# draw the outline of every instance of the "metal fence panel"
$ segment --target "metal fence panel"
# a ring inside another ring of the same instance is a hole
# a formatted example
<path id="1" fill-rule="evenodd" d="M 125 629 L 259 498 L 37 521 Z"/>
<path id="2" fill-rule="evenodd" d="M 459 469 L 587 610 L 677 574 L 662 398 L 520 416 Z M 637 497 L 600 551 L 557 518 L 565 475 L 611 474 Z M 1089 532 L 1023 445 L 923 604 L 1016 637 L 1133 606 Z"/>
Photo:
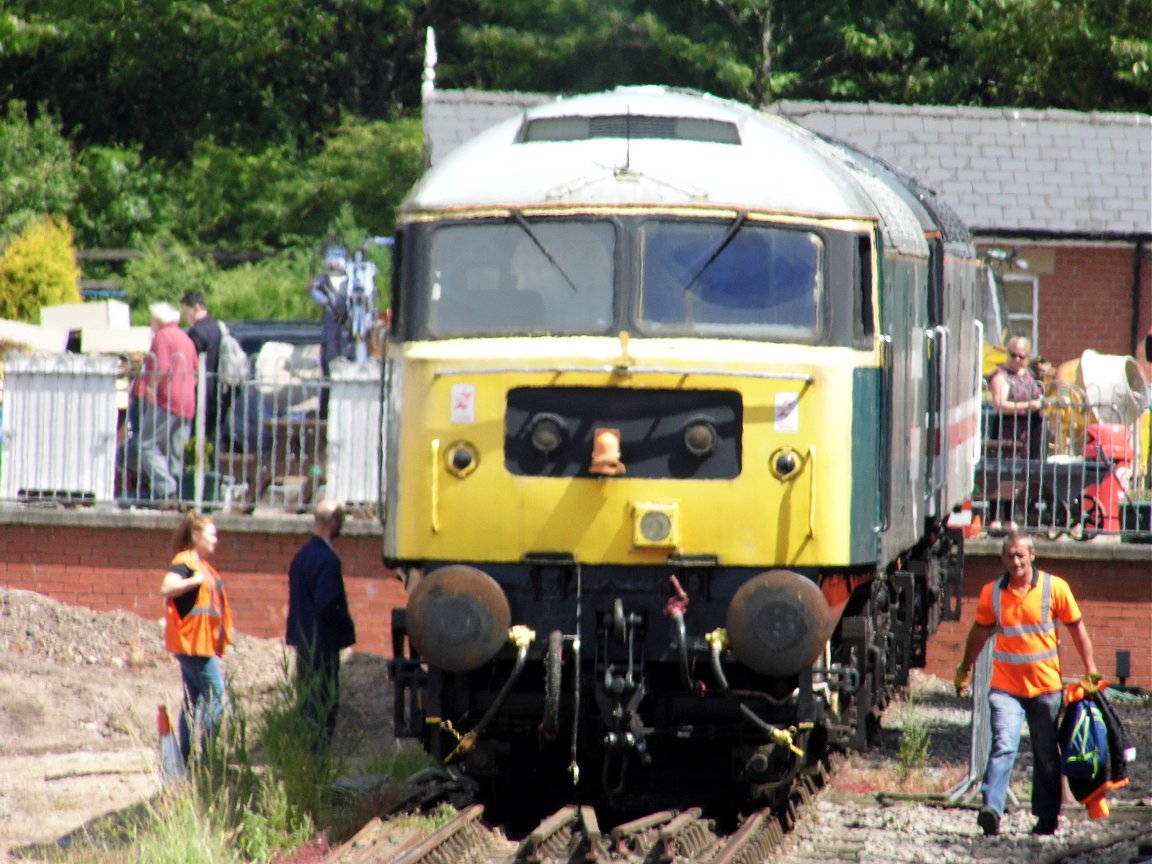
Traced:
<path id="1" fill-rule="evenodd" d="M 116 386 L 119 365 L 116 358 L 73 355 L 28 355 L 12 353 L 7 356 L 5 366 L 0 493 L 4 499 L 26 502 L 37 500 L 88 503 L 107 502 L 113 500 L 117 425 Z"/>
<path id="2" fill-rule="evenodd" d="M 379 498 L 380 462 L 383 439 L 380 405 L 381 366 L 374 357 L 363 363 L 334 361 L 331 370 L 331 391 L 328 406 L 327 462 L 325 474 L 326 496 L 351 505 L 375 504 Z"/>

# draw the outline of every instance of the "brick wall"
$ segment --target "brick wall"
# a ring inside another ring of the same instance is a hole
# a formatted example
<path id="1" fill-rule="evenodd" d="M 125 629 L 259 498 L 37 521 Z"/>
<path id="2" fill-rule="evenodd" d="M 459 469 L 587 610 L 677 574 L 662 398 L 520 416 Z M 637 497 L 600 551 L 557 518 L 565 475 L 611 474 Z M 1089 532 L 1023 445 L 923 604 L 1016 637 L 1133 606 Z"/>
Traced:
<path id="1" fill-rule="evenodd" d="M 1152 262 L 1146 255 L 1141 272 L 1140 308 L 1136 310 L 1140 344 L 1132 344 L 1131 323 L 1133 307 L 1134 247 L 1127 246 L 1062 246 L 1055 251 L 1054 272 L 1039 274 L 1039 352 L 1053 364 L 1080 357 L 1084 350 L 1091 349 L 1103 354 L 1132 355 L 1142 360 L 1143 337 L 1152 325 Z M 1027 248 L 1021 247 L 1022 256 L 1027 259 Z"/>
<path id="2" fill-rule="evenodd" d="M 81 527 L 65 524 L 0 524 L 0 585 L 43 593 L 65 603 L 101 610 L 123 609 L 158 620 L 164 611 L 157 587 L 171 555 L 171 541 L 176 519 L 157 519 L 145 527 Z M 1102 673 L 1113 674 L 1117 649 L 1131 651 L 1131 684 L 1152 689 L 1152 547 L 1129 546 L 1127 557 L 1107 554 L 1110 547 L 1093 544 L 1040 544 L 1039 563 L 1068 580 L 1084 614 Z M 213 561 L 224 576 L 240 632 L 265 637 L 282 637 L 286 612 L 288 563 L 308 533 L 310 522 L 306 519 L 280 530 L 232 531 L 219 519 L 221 541 Z M 405 601 L 401 584 L 381 564 L 379 534 L 349 534 L 336 540 L 344 565 L 346 587 L 358 634 L 358 650 L 383 655 L 391 654 L 390 610 Z M 944 624 L 929 642 L 927 671 L 950 680 L 972 618 L 981 586 L 1002 572 L 995 543 L 985 543 L 984 554 L 967 554 L 961 622 Z M 1082 670 L 1069 638 L 1063 637 L 1062 658 L 1071 675 Z"/>
<path id="3" fill-rule="evenodd" d="M 161 619 L 164 605 L 157 589 L 172 553 L 173 523 L 162 528 L 80 527 L 61 525 L 0 525 L 0 585 L 44 593 L 64 603 L 105 611 L 123 609 L 147 618 Z M 219 525 L 220 540 L 213 562 L 223 576 L 239 632 L 266 638 L 283 636 L 287 609 L 287 567 L 308 533 L 307 522 L 298 530 L 287 533 L 232 533 Z M 342 558 L 349 604 L 357 626 L 359 651 L 384 655 L 391 654 L 391 609 L 404 603 L 403 587 L 382 567 L 379 535 L 339 537 L 335 545 Z"/>

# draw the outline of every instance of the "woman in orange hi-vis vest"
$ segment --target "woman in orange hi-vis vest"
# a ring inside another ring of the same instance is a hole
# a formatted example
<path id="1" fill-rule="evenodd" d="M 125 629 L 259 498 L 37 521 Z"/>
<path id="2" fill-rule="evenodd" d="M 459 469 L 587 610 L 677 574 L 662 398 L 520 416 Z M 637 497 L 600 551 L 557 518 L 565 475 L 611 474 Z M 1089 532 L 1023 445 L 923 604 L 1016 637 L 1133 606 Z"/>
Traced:
<path id="1" fill-rule="evenodd" d="M 185 761 L 190 757 L 192 728 L 200 730 L 202 744 L 215 729 L 223 713 L 226 698 L 220 661 L 232 636 L 232 618 L 222 579 L 215 569 L 206 559 L 214 553 L 217 545 L 217 530 L 210 517 L 190 511 L 185 517 L 174 538 L 175 555 L 162 581 L 161 592 L 166 599 L 165 644 L 179 662 L 183 679 L 184 701 L 180 721 L 180 745 Z"/>
<path id="2" fill-rule="evenodd" d="M 971 683 L 973 666 L 987 640 L 995 636 L 989 697 L 991 745 L 982 785 L 983 806 L 976 820 L 986 836 L 998 833 L 1024 720 L 1028 722 L 1033 754 L 1032 812 L 1037 818 L 1032 834 L 1051 835 L 1057 831 L 1062 797 L 1057 720 L 1064 695 L 1056 625 L 1063 622 L 1088 672 L 1080 683 L 1094 694 L 1100 681 L 1091 641 L 1076 601 L 1066 581 L 1033 567 L 1035 551 L 1031 537 L 1011 531 L 1001 545 L 1005 575 L 983 586 L 955 680 L 957 695 L 965 695 Z"/>

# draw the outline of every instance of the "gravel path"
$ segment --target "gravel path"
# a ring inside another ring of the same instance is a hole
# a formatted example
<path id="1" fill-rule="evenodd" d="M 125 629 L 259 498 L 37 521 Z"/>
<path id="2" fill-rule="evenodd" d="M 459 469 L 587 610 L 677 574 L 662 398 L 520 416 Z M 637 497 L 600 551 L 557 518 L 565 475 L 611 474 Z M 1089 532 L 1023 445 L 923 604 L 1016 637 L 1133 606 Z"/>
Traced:
<path id="1" fill-rule="evenodd" d="M 998 837 L 984 837 L 975 820 L 980 797 L 977 787 L 967 804 L 947 807 L 944 794 L 966 776 L 970 741 L 971 700 L 955 698 L 949 681 L 915 674 L 910 699 L 892 704 L 883 716 L 880 748 L 851 758 L 828 791 L 819 797 L 810 818 L 805 818 L 778 853 L 768 860 L 774 864 L 813 864 L 818 861 L 869 864 L 1008 862 L 1023 864 L 1129 864 L 1134 861 L 1152 861 L 1152 854 L 1140 857 L 1141 845 L 1152 844 L 1152 702 L 1122 701 L 1119 695 L 1113 699 L 1138 756 L 1130 767 L 1130 786 L 1111 792 L 1112 817 L 1104 820 L 1088 820 L 1084 806 L 1067 799 L 1060 828 L 1055 837 L 1033 837 L 1029 833 L 1034 821 L 1028 809 L 1032 757 L 1025 736 L 1011 786 L 1022 805 L 1006 814 Z M 920 726 L 928 731 L 928 763 L 901 778 L 900 741 L 905 731 Z M 1078 847 L 1120 837 L 1131 838 L 1102 851 L 1076 853 Z"/>

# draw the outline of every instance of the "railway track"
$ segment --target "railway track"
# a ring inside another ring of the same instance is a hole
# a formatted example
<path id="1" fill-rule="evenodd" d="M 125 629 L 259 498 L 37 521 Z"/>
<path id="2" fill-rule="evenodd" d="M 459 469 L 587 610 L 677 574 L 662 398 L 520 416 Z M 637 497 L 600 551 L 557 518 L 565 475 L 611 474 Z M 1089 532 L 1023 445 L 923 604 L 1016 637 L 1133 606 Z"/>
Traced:
<path id="1" fill-rule="evenodd" d="M 866 864 L 932 860 L 947 864 L 1023 859 L 1038 864 L 1152 864 L 1152 826 L 1147 807 L 1118 807 L 1106 831 L 1092 837 L 1072 836 L 1053 838 L 1040 845 L 1004 847 L 957 826 L 957 818 L 942 801 L 914 800 L 915 796 L 869 796 L 846 805 L 834 805 L 820 795 L 835 770 L 835 763 L 799 783 L 787 805 L 774 812 L 758 811 L 745 818 L 732 833 L 723 833 L 697 808 L 659 811 L 604 830 L 593 808 L 574 804 L 561 808 L 516 840 L 484 822 L 484 806 L 475 804 L 461 808 L 449 822 L 434 831 L 404 818 L 375 819 L 325 859 L 328 864 L 581 864 Z M 900 807 L 917 807 L 915 821 L 930 826 L 915 832 L 888 815 Z M 876 837 L 885 836 L 887 843 L 877 844 Z M 889 846 L 895 838 L 900 852 Z M 965 812 L 963 825 L 972 821 Z"/>
<path id="2" fill-rule="evenodd" d="M 407 829 L 398 821 L 375 819 L 325 860 L 334 864 L 547 864 L 760 864 L 778 847 L 830 776 L 824 765 L 798 782 L 786 805 L 776 812 L 761 810 L 747 816 L 731 834 L 719 833 L 713 820 L 705 817 L 699 808 L 659 811 L 603 831 L 593 807 L 569 805 L 548 816 L 517 842 L 483 822 L 484 806 L 476 804 L 463 809 L 449 823 L 429 834 L 418 829 Z"/>

